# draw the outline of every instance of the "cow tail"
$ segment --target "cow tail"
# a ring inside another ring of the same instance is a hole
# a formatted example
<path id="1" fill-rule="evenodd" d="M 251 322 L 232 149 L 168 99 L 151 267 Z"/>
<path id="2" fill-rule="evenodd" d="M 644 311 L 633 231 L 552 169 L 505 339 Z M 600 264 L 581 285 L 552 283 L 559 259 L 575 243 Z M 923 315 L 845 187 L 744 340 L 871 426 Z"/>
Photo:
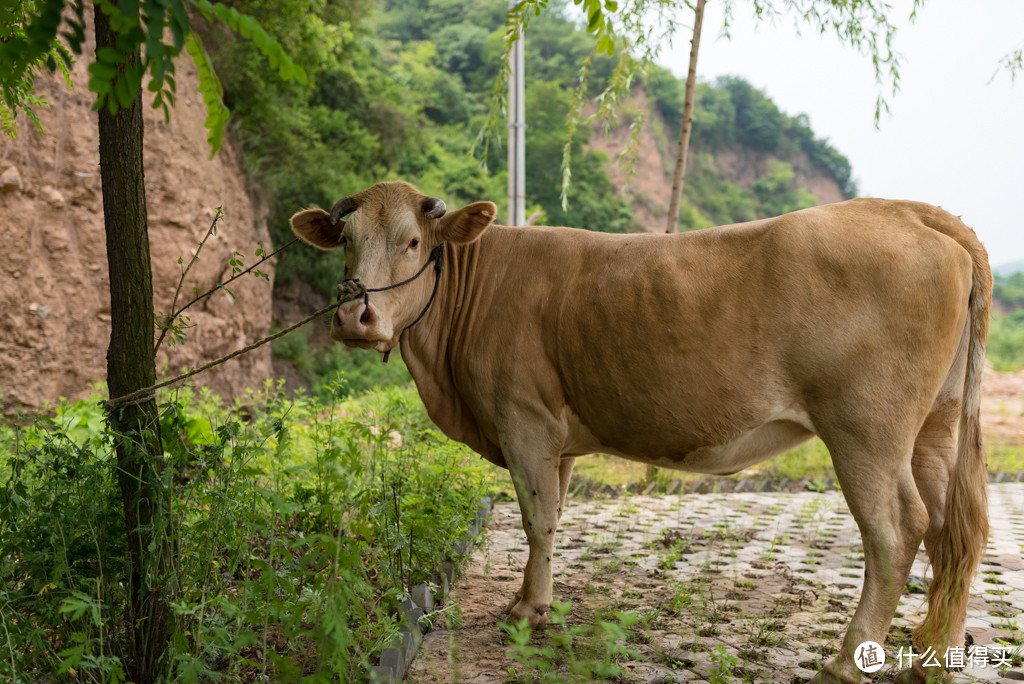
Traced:
<path id="1" fill-rule="evenodd" d="M 949 634 L 955 625 L 961 624 L 966 611 L 972 577 L 985 551 L 989 532 L 987 498 L 988 479 L 979 420 L 981 387 L 992 294 L 992 277 L 986 252 L 974 232 L 957 219 L 937 229 L 956 240 L 972 257 L 972 286 L 970 291 L 967 322 L 969 338 L 967 351 L 968 355 L 958 432 L 958 453 L 947 491 L 944 522 L 931 555 L 934 576 L 928 592 L 929 608 L 926 618 L 914 631 L 914 641 L 922 645 L 960 643 L 961 635 Z"/>

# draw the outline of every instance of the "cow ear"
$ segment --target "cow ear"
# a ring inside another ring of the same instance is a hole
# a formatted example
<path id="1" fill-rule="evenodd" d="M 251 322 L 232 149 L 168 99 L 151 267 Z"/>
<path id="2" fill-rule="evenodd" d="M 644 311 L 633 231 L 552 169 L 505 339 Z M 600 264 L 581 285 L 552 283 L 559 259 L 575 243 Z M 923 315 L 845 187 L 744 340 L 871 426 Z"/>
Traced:
<path id="1" fill-rule="evenodd" d="M 438 233 L 441 241 L 463 244 L 473 242 L 495 219 L 497 215 L 497 209 L 494 203 L 487 201 L 482 201 L 471 204 L 449 213 L 439 220 Z"/>
<path id="2" fill-rule="evenodd" d="M 332 222 L 330 214 L 322 209 L 309 209 L 298 212 L 292 216 L 290 221 L 293 232 L 301 239 L 311 245 L 320 249 L 327 250 L 339 249 L 345 245 L 341 234 L 345 226 L 345 221 Z"/>

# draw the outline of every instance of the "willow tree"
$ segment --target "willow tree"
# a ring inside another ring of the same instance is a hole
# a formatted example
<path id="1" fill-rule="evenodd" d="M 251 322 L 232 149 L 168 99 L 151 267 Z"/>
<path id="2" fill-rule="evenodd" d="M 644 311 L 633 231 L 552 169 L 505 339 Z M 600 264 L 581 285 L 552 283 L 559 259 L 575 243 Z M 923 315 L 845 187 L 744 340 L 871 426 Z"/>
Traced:
<path id="1" fill-rule="evenodd" d="M 0 120 L 6 133 L 16 134 L 18 112 L 25 112 L 42 131 L 32 108 L 47 105 L 34 91 L 35 73 L 41 68 L 61 71 L 70 86 L 69 68 L 75 56 L 81 56 L 88 16 L 93 15 L 97 49 L 89 64 L 89 88 L 96 96 L 104 221 L 109 272 L 111 336 L 107 354 L 108 424 L 118 437 L 115 448 L 129 554 L 126 607 L 128 647 L 124 665 L 131 680 L 142 683 L 155 682 L 170 633 L 168 593 L 173 566 L 166 524 L 171 495 L 163 471 L 163 450 L 155 395 L 120 403 L 116 399 L 156 383 L 153 299 L 143 163 L 142 81 L 148 73 L 153 106 L 161 108 L 168 119 L 176 92 L 174 59 L 185 49 L 199 67 L 199 90 L 206 105 L 211 156 L 221 148 L 228 112 L 221 99 L 221 87 L 200 39 L 192 27 L 186 6 L 179 0 L 98 0 L 88 14 L 82 0 L 25 0 L 0 7 Z M 254 41 L 286 80 L 306 78 L 256 21 L 230 8 L 203 0 L 189 0 L 190 6 L 210 19 L 217 18 Z"/>

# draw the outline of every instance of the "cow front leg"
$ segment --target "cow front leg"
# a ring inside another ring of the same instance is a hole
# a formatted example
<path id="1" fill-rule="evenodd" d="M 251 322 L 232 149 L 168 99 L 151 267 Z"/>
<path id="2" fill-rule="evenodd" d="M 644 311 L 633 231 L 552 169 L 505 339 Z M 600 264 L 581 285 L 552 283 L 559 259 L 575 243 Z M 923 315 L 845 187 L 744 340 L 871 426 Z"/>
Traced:
<path id="1" fill-rule="evenodd" d="M 560 464 L 559 454 L 539 455 L 534 452 L 523 456 L 516 454 L 506 454 L 506 459 L 518 497 L 523 523 L 529 546 L 529 558 L 525 569 L 523 583 L 509 611 L 514 620 L 527 619 L 533 628 L 545 623 L 552 599 L 552 563 L 555 533 L 557 528 L 561 505 Z"/>

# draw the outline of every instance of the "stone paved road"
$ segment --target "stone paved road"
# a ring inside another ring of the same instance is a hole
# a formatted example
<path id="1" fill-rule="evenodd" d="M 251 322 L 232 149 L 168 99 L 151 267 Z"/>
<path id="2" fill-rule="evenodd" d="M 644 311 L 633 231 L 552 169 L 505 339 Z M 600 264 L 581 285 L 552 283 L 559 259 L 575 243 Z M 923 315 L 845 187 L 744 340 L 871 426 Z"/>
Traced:
<path id="1" fill-rule="evenodd" d="M 637 615 L 640 622 L 627 628 L 627 645 L 638 654 L 619 659 L 620 682 L 709 682 L 714 674 L 727 674 L 726 681 L 802 682 L 834 653 L 859 597 L 863 571 L 863 554 L 858 530 L 839 492 L 824 493 L 688 495 L 569 501 L 560 530 L 555 571 L 555 598 L 572 603 L 567 625 L 583 628 L 571 651 L 558 648 L 550 626 L 532 643 L 555 650 L 550 661 L 563 672 L 603 653 L 601 643 L 586 626 L 598 619 L 615 621 L 616 610 Z M 408 677 L 412 682 L 522 682 L 528 670 L 514 660 L 509 640 L 496 625 L 504 620 L 503 607 L 519 585 L 527 552 L 516 503 L 497 504 L 484 542 L 453 592 L 464 617 L 460 627 L 430 631 Z M 954 682 L 1024 680 L 1020 657 L 1024 634 L 1024 484 L 990 484 L 991 535 L 987 554 L 973 585 L 967 629 L 975 644 L 996 647 L 1006 643 L 1013 658 L 1011 667 L 970 667 L 956 675 Z M 898 648 L 909 644 L 909 630 L 925 612 L 920 579 L 929 577 L 922 548 L 885 646 L 889 666 Z M 732 664 L 711 660 L 715 652 L 737 658 Z M 873 681 L 887 681 L 894 669 L 887 665 Z"/>

